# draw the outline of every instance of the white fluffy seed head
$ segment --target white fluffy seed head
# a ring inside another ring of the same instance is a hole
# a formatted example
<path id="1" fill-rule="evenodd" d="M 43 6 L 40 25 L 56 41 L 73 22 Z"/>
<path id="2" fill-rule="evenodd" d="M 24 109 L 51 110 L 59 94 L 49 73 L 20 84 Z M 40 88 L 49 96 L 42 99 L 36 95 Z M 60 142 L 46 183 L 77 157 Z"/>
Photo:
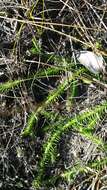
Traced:
<path id="1" fill-rule="evenodd" d="M 80 52 L 76 54 L 76 56 L 77 60 L 89 70 L 95 74 L 97 74 L 101 72 L 104 72 L 105 73 L 106 64 L 102 56 L 100 55 L 95 54 L 94 52 L 88 51 L 80 51 Z"/>

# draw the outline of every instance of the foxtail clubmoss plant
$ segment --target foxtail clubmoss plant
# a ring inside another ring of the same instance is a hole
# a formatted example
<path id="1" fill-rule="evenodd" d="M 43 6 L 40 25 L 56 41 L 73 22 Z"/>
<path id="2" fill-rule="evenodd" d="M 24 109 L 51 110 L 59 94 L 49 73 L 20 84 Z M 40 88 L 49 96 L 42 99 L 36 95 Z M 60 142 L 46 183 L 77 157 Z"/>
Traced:
<path id="1" fill-rule="evenodd" d="M 58 99 L 61 95 L 67 88 L 68 87 L 70 82 L 73 82 L 71 81 L 75 79 L 74 78 L 78 77 L 79 75 L 83 73 L 84 69 L 80 69 L 80 70 L 73 74 L 71 76 L 68 81 L 68 79 L 64 79 L 66 80 L 58 86 L 57 89 L 53 90 L 49 95 L 46 100 L 42 105 L 42 106 L 39 107 L 35 112 L 35 114 L 34 114 L 31 113 L 30 120 L 28 120 L 28 124 L 24 131 L 22 133 L 23 136 L 27 136 L 28 133 L 29 136 L 32 131 L 32 130 L 30 129 L 34 127 L 31 125 L 29 127 L 29 123 L 33 123 L 32 124 L 34 123 L 35 119 L 35 115 L 36 115 L 37 119 L 38 117 L 41 112 L 43 113 L 44 108 L 45 109 Z M 33 122 L 31 122 L 32 120 Z M 27 133 L 26 132 L 27 130 Z"/>
<path id="2" fill-rule="evenodd" d="M 77 175 L 78 174 L 81 172 L 82 173 L 86 173 L 88 171 L 87 167 L 83 165 L 83 166 L 79 163 L 77 164 L 76 165 L 69 169 L 64 171 L 61 175 L 62 178 L 66 181 L 71 184 L 73 182 Z"/>
<path id="3" fill-rule="evenodd" d="M 55 76 L 55 74 L 57 74 L 61 72 L 62 71 L 64 71 L 64 68 L 58 67 L 52 67 L 54 68 L 49 68 L 42 70 L 41 70 L 37 72 L 35 73 L 37 74 L 34 74 L 28 78 L 17 80 L 13 80 L 15 81 L 11 80 L 7 82 L 3 83 L 0 84 L 0 92 L 6 92 L 10 90 L 15 88 L 15 87 L 19 85 L 23 82 L 25 82 L 31 80 L 35 80 L 33 79 L 37 80 L 36 79 L 45 77 L 46 79 L 47 75 L 49 77 Z"/>
<path id="4" fill-rule="evenodd" d="M 24 81 L 25 80 L 17 80 L 13 81 L 9 81 L 5 83 L 1 83 L 0 86 L 0 92 L 6 92 L 13 88 L 14 88 L 18 85 Z"/>
<path id="5" fill-rule="evenodd" d="M 88 173 L 88 172 L 93 174 L 93 173 L 95 174 L 100 171 L 104 169 L 105 167 L 106 169 L 107 162 L 107 158 L 105 158 L 98 160 L 94 160 L 94 161 L 89 163 L 86 165 L 81 164 L 79 163 L 69 169 L 64 171 L 61 175 L 62 178 L 69 183 L 69 182 L 72 183 L 75 178 L 76 178 L 77 174 L 81 173 L 85 174 L 83 173 Z"/>
<path id="6" fill-rule="evenodd" d="M 91 109 L 70 119 L 63 125 L 63 123 L 56 127 L 56 130 L 55 127 L 53 133 L 52 131 L 49 138 L 43 147 L 43 156 L 40 163 L 39 169 L 39 173 L 37 177 L 34 181 L 33 183 L 34 187 L 39 187 L 43 182 L 45 173 L 45 169 L 48 164 L 50 164 L 54 163 L 57 156 L 57 145 L 62 135 L 71 129 L 78 131 L 79 133 L 87 138 L 92 141 L 92 143 L 96 144 L 96 145 L 104 148 L 104 144 L 102 140 L 92 133 L 91 129 L 93 129 L 94 125 L 101 119 L 107 108 L 107 102 L 105 102 L 101 105 L 96 106 L 94 109 Z M 86 129 L 88 126 L 89 132 Z M 93 117 L 95 121 L 93 123 Z M 85 124 L 86 126 L 84 126 L 84 122 Z"/>

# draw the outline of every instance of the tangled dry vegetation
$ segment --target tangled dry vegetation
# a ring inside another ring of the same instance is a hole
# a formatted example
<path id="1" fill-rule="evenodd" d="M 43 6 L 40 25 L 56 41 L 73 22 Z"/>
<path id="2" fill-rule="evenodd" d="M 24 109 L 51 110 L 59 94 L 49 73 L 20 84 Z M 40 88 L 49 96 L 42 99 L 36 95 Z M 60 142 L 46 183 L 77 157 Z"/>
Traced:
<path id="1" fill-rule="evenodd" d="M 107 0 L 15 0 L 11 1 L 7 0 L 1 0 L 0 3 L 0 108 L 0 190 L 12 190 L 32 190 L 36 189 L 43 190 L 107 190 L 107 106 L 106 85 L 107 77 L 102 74 L 95 75 L 79 64 L 75 57 L 75 51 L 87 50 L 95 52 L 103 56 L 106 63 L 107 55 Z"/>

